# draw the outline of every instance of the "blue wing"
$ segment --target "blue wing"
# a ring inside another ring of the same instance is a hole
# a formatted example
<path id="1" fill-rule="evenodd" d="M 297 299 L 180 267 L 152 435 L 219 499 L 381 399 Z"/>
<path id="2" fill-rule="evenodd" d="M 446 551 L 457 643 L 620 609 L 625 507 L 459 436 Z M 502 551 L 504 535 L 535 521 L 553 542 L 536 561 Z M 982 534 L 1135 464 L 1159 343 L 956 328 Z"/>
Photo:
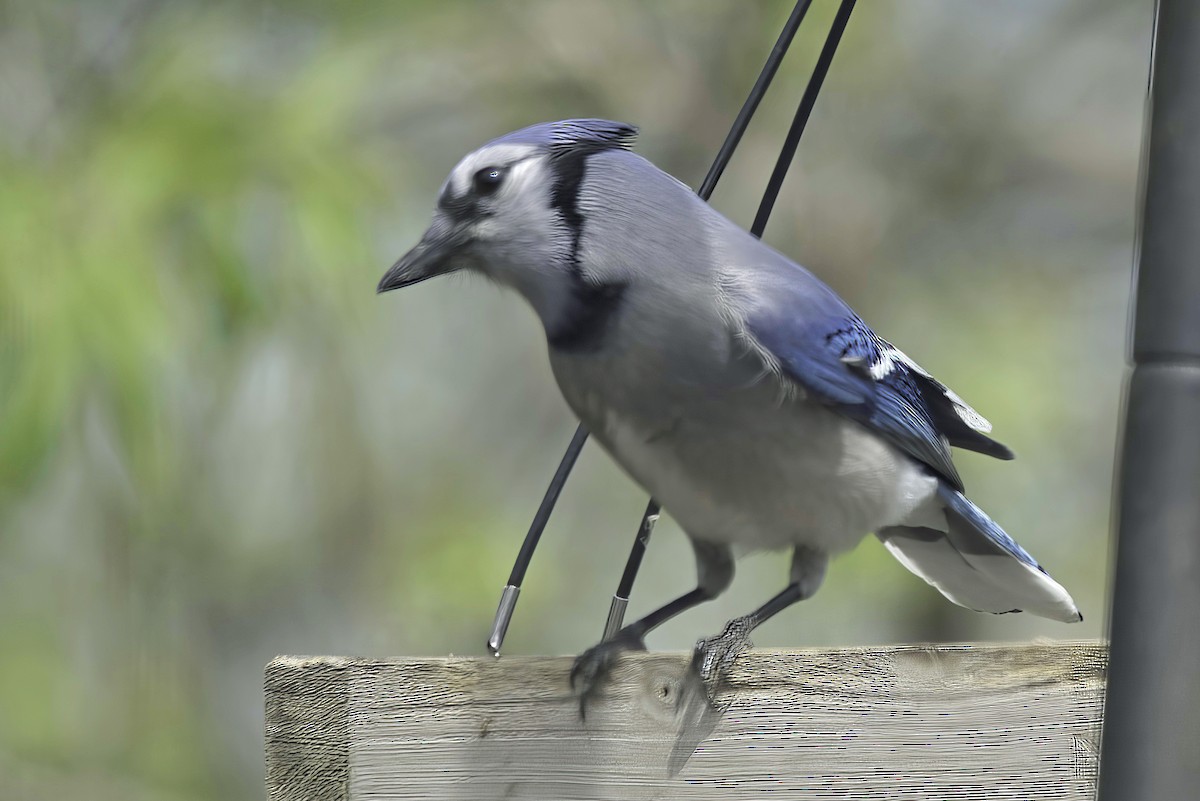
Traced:
<path id="1" fill-rule="evenodd" d="M 745 319 L 750 336 L 778 362 L 784 374 L 817 400 L 861 424 L 933 470 L 956 489 L 962 489 L 962 482 L 951 460 L 950 445 L 968 448 L 1001 458 L 1013 458 L 1010 450 L 984 435 L 991 425 L 960 399 L 892 345 L 877 335 L 828 287 L 799 266 L 791 265 L 796 271 L 784 285 L 772 287 L 769 302 L 764 302 Z"/>

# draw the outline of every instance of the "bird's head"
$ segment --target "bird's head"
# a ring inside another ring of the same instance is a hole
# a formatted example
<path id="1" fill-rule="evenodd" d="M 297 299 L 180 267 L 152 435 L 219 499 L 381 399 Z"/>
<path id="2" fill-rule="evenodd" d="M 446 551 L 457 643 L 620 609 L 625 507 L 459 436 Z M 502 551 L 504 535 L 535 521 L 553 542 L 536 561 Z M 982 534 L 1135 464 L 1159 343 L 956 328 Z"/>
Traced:
<path id="1" fill-rule="evenodd" d="M 631 149 L 637 130 L 629 124 L 595 119 L 579 119 L 539 124 L 502 136 L 464 157 L 454 168 L 440 190 L 433 219 L 420 241 L 387 271 L 377 286 L 381 293 L 463 269 L 479 272 L 526 295 L 547 324 L 577 287 L 572 282 L 582 280 L 578 251 L 584 220 L 577 203 L 589 156 L 605 151 Z"/>

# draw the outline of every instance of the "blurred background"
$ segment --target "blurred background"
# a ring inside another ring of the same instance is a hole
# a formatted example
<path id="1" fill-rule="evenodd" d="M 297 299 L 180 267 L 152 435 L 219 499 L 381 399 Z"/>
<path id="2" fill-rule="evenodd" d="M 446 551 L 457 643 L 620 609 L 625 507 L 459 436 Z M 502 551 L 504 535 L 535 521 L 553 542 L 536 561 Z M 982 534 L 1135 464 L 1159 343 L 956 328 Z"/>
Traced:
<path id="1" fill-rule="evenodd" d="M 479 655 L 514 554 L 575 423 L 551 381 L 539 324 L 518 299 L 477 281 L 447 280 L 376 298 L 377 277 L 425 228 L 439 183 L 460 156 L 494 136 L 539 120 L 603 115 L 641 126 L 640 153 L 697 186 L 793 4 L 789 1 L 671 0 L 320 3 L 309 0 L 0 0 L 0 799 L 252 799 L 262 797 L 262 668 L 275 654 Z M 1141 129 L 1152 20 L 1151 0 L 872 0 L 856 10 L 765 238 L 831 283 L 872 324 L 989 417 L 1019 460 L 1010 464 L 962 453 L 958 460 L 970 492 L 1074 594 L 1087 620 L 1074 628 L 1024 615 L 990 617 L 955 608 L 871 541 L 836 562 L 821 594 L 760 630 L 760 647 L 1097 637 L 1104 631 L 1111 479 L 1123 377 Z M 526 582 L 505 653 L 577 653 L 596 640 L 646 496 L 592 445 L 574 473 Z M 837 3 L 818 0 L 712 202 L 747 226 Z M 651 647 L 681 650 L 784 586 L 786 554 L 748 556 L 729 594 L 656 632 Z M 629 611 L 634 616 L 694 585 L 690 551 L 673 523 L 662 522 Z"/>

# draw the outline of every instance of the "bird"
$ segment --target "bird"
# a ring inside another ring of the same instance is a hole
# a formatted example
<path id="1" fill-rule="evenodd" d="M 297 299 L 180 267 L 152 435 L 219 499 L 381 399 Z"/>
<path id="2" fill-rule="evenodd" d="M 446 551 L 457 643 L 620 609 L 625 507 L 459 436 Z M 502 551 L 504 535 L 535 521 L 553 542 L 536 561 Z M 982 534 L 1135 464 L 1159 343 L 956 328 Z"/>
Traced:
<path id="1" fill-rule="evenodd" d="M 681 182 L 633 151 L 638 131 L 632 124 L 600 119 L 571 119 L 533 125 L 501 136 L 461 158 L 440 188 L 432 221 L 416 245 L 386 270 L 377 287 L 379 294 L 460 270 L 480 275 L 523 296 L 543 324 L 552 373 L 567 404 L 608 454 L 675 519 L 693 547 L 697 586 L 577 656 L 569 676 L 582 705 L 597 694 L 624 652 L 645 649 L 645 636 L 670 618 L 722 594 L 734 579 L 735 554 L 763 550 L 791 550 L 787 584 L 755 610 L 731 621 L 720 634 L 697 641 L 691 664 L 712 695 L 761 623 L 819 590 L 831 560 L 873 534 L 900 563 L 961 607 L 988 613 L 1026 612 L 1069 624 L 1083 619 L 1073 599 L 1040 564 L 967 496 L 951 455 L 953 447 L 1011 460 L 1013 451 L 989 436 L 991 425 L 965 401 L 878 334 L 818 277 L 722 215 Z"/>

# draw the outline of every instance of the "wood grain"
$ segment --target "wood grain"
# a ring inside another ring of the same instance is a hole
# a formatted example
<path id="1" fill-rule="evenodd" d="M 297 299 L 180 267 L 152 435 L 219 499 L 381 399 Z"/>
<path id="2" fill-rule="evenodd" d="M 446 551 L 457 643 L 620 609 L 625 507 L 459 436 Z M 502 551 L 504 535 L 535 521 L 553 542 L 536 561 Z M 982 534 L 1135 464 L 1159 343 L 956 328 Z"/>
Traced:
<path id="1" fill-rule="evenodd" d="M 769 793 L 784 799 L 975 799 L 1025 801 L 1093 798 L 1107 649 L 1098 642 L 749 652 L 737 662 L 717 711 L 708 707 L 687 675 L 684 654 L 636 654 L 624 659 L 610 686 L 582 721 L 566 680 L 570 657 L 407 659 L 279 658 L 267 668 L 267 791 L 272 801 L 381 801 L 385 799 L 697 799 L 744 798 Z"/>
<path id="2" fill-rule="evenodd" d="M 316 801 L 343 801 L 348 798 L 350 736 L 348 727 L 349 677 L 358 669 L 354 661 L 337 658 L 300 658 L 278 657 L 267 667 L 264 684 L 267 788 L 269 801 L 290 801 L 295 798 Z"/>

